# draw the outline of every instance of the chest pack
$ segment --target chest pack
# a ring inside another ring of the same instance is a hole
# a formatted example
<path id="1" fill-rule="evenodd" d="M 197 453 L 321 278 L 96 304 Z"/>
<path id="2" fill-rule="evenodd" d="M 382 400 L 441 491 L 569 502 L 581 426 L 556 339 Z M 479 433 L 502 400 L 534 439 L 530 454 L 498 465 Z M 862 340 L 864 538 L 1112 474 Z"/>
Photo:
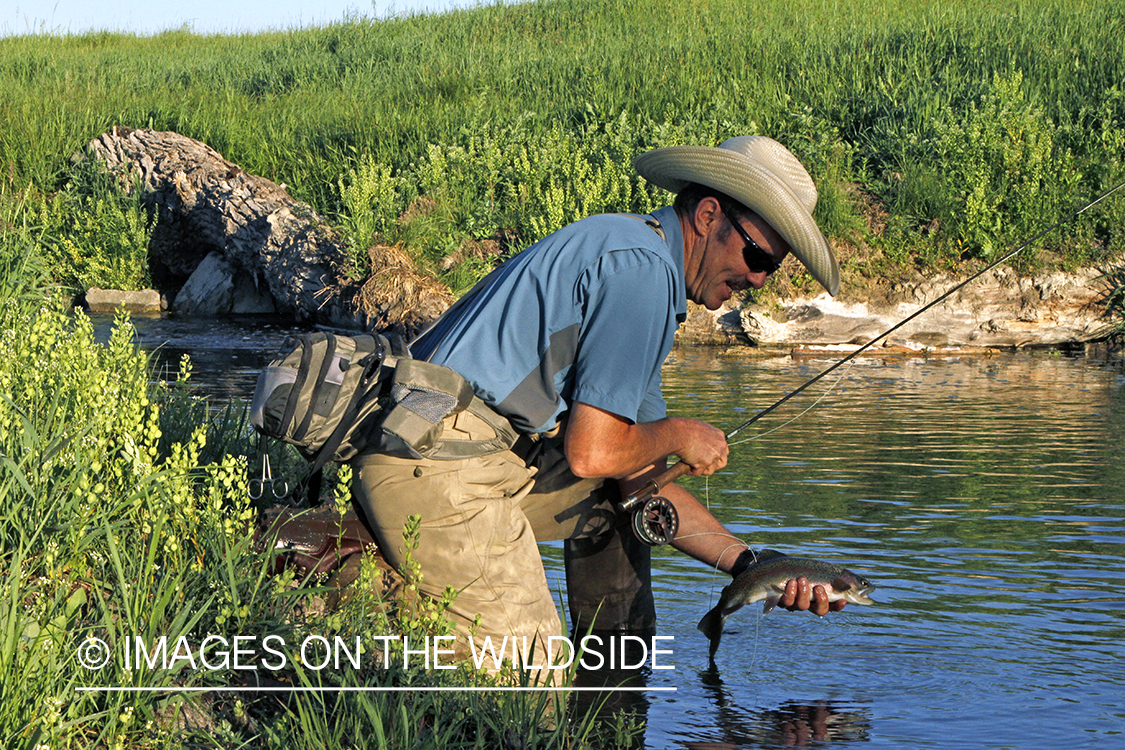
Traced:
<path id="1" fill-rule="evenodd" d="M 324 331 L 288 337 L 277 355 L 259 375 L 250 411 L 250 421 L 260 434 L 289 443 L 313 463 L 310 476 L 332 461 L 347 461 L 367 450 L 408 458 L 456 459 L 507 449 L 517 436 L 509 429 L 493 440 L 442 442 L 443 419 L 466 409 L 487 409 L 463 377 L 446 367 L 410 358 L 407 347 L 380 334 L 338 335 Z"/>

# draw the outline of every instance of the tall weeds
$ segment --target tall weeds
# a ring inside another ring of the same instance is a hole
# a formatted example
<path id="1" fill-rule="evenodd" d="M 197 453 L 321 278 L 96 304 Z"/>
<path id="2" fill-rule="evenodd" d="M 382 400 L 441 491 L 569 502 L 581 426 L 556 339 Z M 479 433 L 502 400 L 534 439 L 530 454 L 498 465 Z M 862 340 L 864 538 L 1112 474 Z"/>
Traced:
<path id="1" fill-rule="evenodd" d="M 0 39 L 0 159 L 13 190 L 34 186 L 39 196 L 53 196 L 69 179 L 68 157 L 112 124 L 172 130 L 203 140 L 248 171 L 283 183 L 348 230 L 358 258 L 372 241 L 400 242 L 455 287 L 464 287 L 492 264 L 495 255 L 513 251 L 577 215 L 601 210 L 642 211 L 668 198 L 638 183 L 630 168 L 631 156 L 648 147 L 681 143 L 715 143 L 734 134 L 765 133 L 785 142 L 808 164 L 824 195 L 819 216 L 830 236 L 883 252 L 887 265 L 949 265 L 966 258 L 986 259 L 1026 229 L 1053 218 L 1058 207 L 1079 205 L 1124 176 L 1125 13 L 1112 0 L 998 0 L 791 4 L 773 0 L 670 2 L 666 0 L 548 0 L 530 3 L 490 5 L 441 15 L 349 20 L 321 29 L 243 36 L 197 36 L 179 30 L 144 39 L 118 33 Z M 1051 243 L 1042 264 L 1098 262 L 1120 250 L 1121 211 L 1112 208 Z"/>
<path id="2" fill-rule="evenodd" d="M 491 679 L 465 665 L 450 673 L 403 664 L 400 647 L 385 669 L 377 660 L 327 673 L 289 663 L 264 664 L 249 673 L 215 644 L 263 643 L 268 635 L 294 645 L 310 634 L 325 638 L 399 634 L 416 637 L 445 632 L 444 603 L 416 601 L 407 609 L 378 597 L 374 568 L 363 571 L 355 596 L 334 610 L 323 607 L 321 580 L 298 587 L 293 572 L 273 576 L 271 559 L 252 545 L 255 510 L 248 495 L 248 461 L 253 446 L 242 405 L 215 410 L 186 386 L 191 364 L 185 361 L 175 382 L 152 381 L 149 358 L 135 347 L 128 317 L 120 316 L 107 343 L 96 342 L 89 319 L 67 309 L 38 273 L 43 249 L 31 225 L 0 235 L 0 747 L 31 750 L 47 747 L 224 747 L 345 748 L 375 735 L 383 747 L 497 747 L 506 739 L 530 747 L 573 747 L 594 730 L 590 719 L 568 717 L 565 703 L 553 707 L 524 695 L 398 693 L 375 698 L 312 693 L 230 694 L 221 688 L 268 683 L 297 689 L 324 686 L 488 685 Z M 347 470 L 337 475 L 337 506 L 346 507 Z M 112 655 L 104 665 L 90 663 L 102 643 Z M 209 665 L 191 661 L 210 642 Z M 242 660 L 262 658 L 261 646 Z M 213 686 L 215 693 L 184 693 Z"/>

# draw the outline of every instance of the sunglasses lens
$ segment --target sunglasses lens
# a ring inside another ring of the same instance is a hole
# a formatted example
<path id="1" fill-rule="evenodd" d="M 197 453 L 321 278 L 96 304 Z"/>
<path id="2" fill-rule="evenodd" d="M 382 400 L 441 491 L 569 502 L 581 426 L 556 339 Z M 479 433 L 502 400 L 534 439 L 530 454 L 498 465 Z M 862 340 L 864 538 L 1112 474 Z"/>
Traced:
<path id="1" fill-rule="evenodd" d="M 780 268 L 780 264 L 760 247 L 749 235 L 739 222 L 735 220 L 727 210 L 720 205 L 723 213 L 745 243 L 743 251 L 744 261 L 751 272 L 758 273 L 772 274 Z"/>
<path id="2" fill-rule="evenodd" d="M 777 271 L 780 265 L 751 240 L 749 244 L 745 247 L 743 252 L 746 265 L 752 272 L 759 273 L 764 273 L 769 275 Z"/>

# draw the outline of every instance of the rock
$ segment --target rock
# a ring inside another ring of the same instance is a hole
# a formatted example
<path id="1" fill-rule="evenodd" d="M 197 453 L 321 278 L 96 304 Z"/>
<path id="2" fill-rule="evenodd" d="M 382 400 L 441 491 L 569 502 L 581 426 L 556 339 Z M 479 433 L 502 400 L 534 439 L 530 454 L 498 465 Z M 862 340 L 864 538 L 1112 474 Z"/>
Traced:
<path id="1" fill-rule="evenodd" d="M 253 274 L 238 269 L 217 252 L 212 252 L 205 257 L 176 296 L 173 307 L 176 312 L 189 315 L 204 316 L 275 313 L 276 307 L 267 291 L 258 287 Z"/>
<path id="2" fill-rule="evenodd" d="M 977 279 L 963 289 L 893 332 L 895 345 L 917 350 L 950 347 L 1018 348 L 1028 346 L 1056 346 L 1097 340 L 1109 334 L 1110 327 L 1103 317 L 1101 301 L 1105 295 L 1099 269 L 1083 269 L 1074 273 L 1053 272 L 1040 277 L 1019 279 L 1013 270 L 1001 267 Z M 777 301 L 771 308 L 750 303 L 740 311 L 741 331 L 757 345 L 828 345 L 846 342 L 861 345 L 882 334 L 955 286 L 957 280 L 941 276 L 910 284 L 892 284 L 892 301 L 881 304 L 872 302 L 844 303 L 825 294 Z M 721 310 L 715 317 L 722 318 L 726 310 Z"/>
<path id="3" fill-rule="evenodd" d="M 683 344 L 706 345 L 729 345 L 737 342 L 749 343 L 750 339 L 740 327 L 736 312 L 725 309 L 714 312 L 689 301 L 687 318 L 676 332 L 676 342 Z"/>
<path id="4" fill-rule="evenodd" d="M 259 286 L 256 278 L 252 273 L 235 274 L 231 308 L 230 313 L 235 315 L 252 314 L 275 314 L 277 310 L 273 300 L 265 286 Z"/>
<path id="5" fill-rule="evenodd" d="M 178 295 L 175 307 L 185 313 L 215 315 L 221 310 L 270 309 L 304 320 L 344 327 L 404 329 L 408 334 L 422 329 L 451 303 L 448 290 L 410 265 L 397 270 L 395 276 L 407 281 L 383 290 L 352 280 L 351 255 L 342 237 L 312 207 L 291 197 L 283 185 L 247 173 L 206 144 L 176 133 L 118 126 L 90 142 L 87 150 L 115 175 L 126 192 L 139 184 L 143 200 L 157 216 L 150 251 L 154 281 L 170 288 L 192 281 L 182 302 Z M 215 252 L 232 268 L 229 279 L 211 269 L 196 280 L 197 267 Z M 246 275 L 249 284 L 238 282 Z"/>
<path id="6" fill-rule="evenodd" d="M 228 313 L 231 309 L 234 289 L 233 270 L 220 253 L 211 251 L 202 261 L 188 279 L 175 297 L 173 308 L 176 312 L 189 315 L 213 316 Z"/>
<path id="7" fill-rule="evenodd" d="M 156 290 L 150 289 L 137 291 L 108 290 L 97 288 L 87 289 L 85 296 L 86 305 L 90 312 L 114 312 L 120 308 L 124 308 L 127 312 L 145 314 L 160 313 L 162 308 L 162 297 Z"/>

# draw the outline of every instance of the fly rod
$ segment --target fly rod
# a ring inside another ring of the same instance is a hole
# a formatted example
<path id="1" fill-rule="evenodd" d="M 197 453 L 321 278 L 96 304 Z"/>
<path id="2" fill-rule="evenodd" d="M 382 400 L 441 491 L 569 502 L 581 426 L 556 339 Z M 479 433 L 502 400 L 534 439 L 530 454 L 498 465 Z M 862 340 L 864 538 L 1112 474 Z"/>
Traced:
<path id="1" fill-rule="evenodd" d="M 1098 204 L 1125 186 L 1124 180 L 1101 194 L 1093 200 L 1025 241 L 1005 255 L 951 288 L 938 297 L 827 368 L 726 434 L 728 441 L 747 427 L 775 410 L 785 403 L 895 331 L 943 301 L 973 281 L 1013 257 L 1044 236 Z M 619 507 L 626 512 L 635 509 L 663 487 L 688 473 L 691 468 L 680 460 L 670 468 L 624 498 Z"/>

